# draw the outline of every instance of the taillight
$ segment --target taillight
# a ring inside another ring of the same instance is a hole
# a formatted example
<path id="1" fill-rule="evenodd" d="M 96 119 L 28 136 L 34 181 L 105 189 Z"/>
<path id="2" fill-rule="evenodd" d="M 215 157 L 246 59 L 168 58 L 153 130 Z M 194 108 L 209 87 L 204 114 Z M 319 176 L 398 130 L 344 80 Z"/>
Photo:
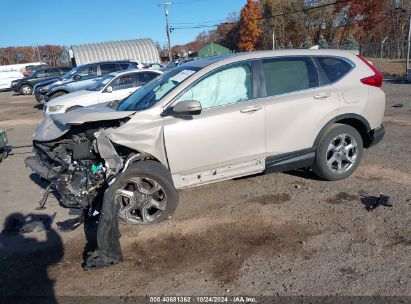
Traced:
<path id="1" fill-rule="evenodd" d="M 367 77 L 361 79 L 360 81 L 364 84 L 377 87 L 382 87 L 383 77 L 380 71 L 371 64 L 365 59 L 362 57 L 358 55 L 356 56 L 363 61 L 365 63 L 373 70 L 374 74 L 374 75 Z"/>

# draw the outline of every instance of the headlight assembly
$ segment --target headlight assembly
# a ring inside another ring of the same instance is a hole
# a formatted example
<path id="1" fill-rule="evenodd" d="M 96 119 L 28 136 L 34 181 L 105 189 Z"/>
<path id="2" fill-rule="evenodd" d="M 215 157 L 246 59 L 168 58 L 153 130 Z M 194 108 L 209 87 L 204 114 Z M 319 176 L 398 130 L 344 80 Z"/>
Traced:
<path id="1" fill-rule="evenodd" d="M 53 106 L 48 106 L 47 109 L 48 112 L 56 112 L 62 109 L 63 107 L 64 109 L 64 105 L 51 105 Z"/>

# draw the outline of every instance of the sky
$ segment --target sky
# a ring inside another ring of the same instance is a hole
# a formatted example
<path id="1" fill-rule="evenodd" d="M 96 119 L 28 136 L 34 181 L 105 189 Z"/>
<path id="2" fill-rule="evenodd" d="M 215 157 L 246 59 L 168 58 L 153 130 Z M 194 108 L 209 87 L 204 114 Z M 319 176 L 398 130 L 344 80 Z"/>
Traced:
<path id="1" fill-rule="evenodd" d="M 158 0 L 27 0 L 23 1 L 11 0 L 1 0 L 0 19 L 0 47 L 17 46 L 31 46 L 49 44 L 53 44 L 69 46 L 76 44 L 143 38 L 151 38 L 162 46 L 166 46 L 165 18 L 163 9 L 157 4 L 165 1 Z M 172 4 L 169 8 L 169 17 L 170 25 L 176 27 L 195 25 L 207 21 L 224 20 L 231 13 L 240 11 L 247 0 L 171 0 Z M 171 32 L 171 45 L 182 44 L 192 41 L 203 29 L 184 29 Z M 215 24 L 209 22 L 205 24 Z"/>

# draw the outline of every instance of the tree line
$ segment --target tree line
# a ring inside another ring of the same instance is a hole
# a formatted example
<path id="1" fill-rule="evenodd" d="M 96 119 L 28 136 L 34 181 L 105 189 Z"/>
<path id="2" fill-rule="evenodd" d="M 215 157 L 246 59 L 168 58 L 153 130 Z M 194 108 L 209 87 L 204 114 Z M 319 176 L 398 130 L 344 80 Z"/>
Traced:
<path id="1" fill-rule="evenodd" d="M 183 45 L 174 46 L 172 50 L 174 55 L 186 52 L 197 52 L 199 48 L 210 42 L 218 43 L 234 51 L 247 51 L 280 48 L 308 48 L 317 44 L 321 48 L 328 48 L 332 47 L 349 49 L 358 48 L 358 44 L 380 43 L 386 36 L 392 41 L 401 41 L 405 43 L 408 30 L 407 18 L 411 7 L 411 1 L 403 0 L 341 0 L 337 1 L 329 0 L 247 0 L 240 13 L 233 13 L 228 16 L 227 21 L 220 24 L 214 29 L 200 33 L 193 42 Z"/>
<path id="2" fill-rule="evenodd" d="M 57 45 L 44 45 L 42 46 L 32 47 L 28 46 L 22 47 L 12 47 L 0 48 L 0 65 L 5 65 L 22 63 L 37 62 L 43 62 L 51 66 L 56 66 L 69 65 L 70 61 L 66 47 Z"/>

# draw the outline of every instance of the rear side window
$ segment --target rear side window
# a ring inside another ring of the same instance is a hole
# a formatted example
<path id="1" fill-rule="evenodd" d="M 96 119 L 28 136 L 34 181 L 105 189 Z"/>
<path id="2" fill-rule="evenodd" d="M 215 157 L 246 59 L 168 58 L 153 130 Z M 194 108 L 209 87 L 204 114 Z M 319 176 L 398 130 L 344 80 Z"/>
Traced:
<path id="1" fill-rule="evenodd" d="M 318 74 L 314 64 L 310 58 L 302 57 L 290 57 L 288 58 L 276 58 L 263 60 L 263 66 L 266 82 L 267 95 L 271 96 L 293 92 L 307 89 L 319 86 L 318 78 Z"/>
<path id="2" fill-rule="evenodd" d="M 118 70 L 117 65 L 118 64 L 113 63 L 109 63 L 107 64 L 102 64 L 100 65 L 101 75 L 109 74 L 110 73 L 114 72 Z"/>
<path id="3" fill-rule="evenodd" d="M 149 72 L 141 72 L 143 73 L 139 73 L 135 74 L 136 81 L 135 86 L 142 86 L 149 82 L 153 79 L 157 77 L 158 75 L 157 73 Z"/>
<path id="4" fill-rule="evenodd" d="M 121 69 L 121 70 L 125 70 L 129 68 L 129 64 L 127 63 L 123 63 L 119 64 L 119 65 Z"/>
<path id="5" fill-rule="evenodd" d="M 350 71 L 352 67 L 349 63 L 344 60 L 340 58 L 328 57 L 318 57 L 315 59 L 317 59 L 329 80 L 330 82 L 334 82 L 340 79 L 344 76 Z"/>

